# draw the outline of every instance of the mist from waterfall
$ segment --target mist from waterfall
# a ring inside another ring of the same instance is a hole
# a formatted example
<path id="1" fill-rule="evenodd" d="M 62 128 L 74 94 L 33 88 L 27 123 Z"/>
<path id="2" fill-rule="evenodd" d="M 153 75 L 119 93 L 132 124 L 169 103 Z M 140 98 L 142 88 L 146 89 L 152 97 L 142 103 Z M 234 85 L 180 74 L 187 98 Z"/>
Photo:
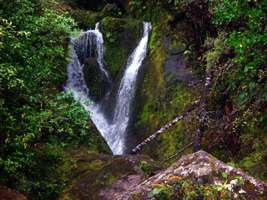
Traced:
<path id="1" fill-rule="evenodd" d="M 108 72 L 104 66 L 103 53 L 103 38 L 101 33 L 99 30 L 99 24 L 97 24 L 95 30 L 92 30 L 81 32 L 80 37 L 72 41 L 73 46 L 72 49 L 72 62 L 67 66 L 68 78 L 66 88 L 71 90 L 74 98 L 82 104 L 83 106 L 90 114 L 91 119 L 101 134 L 105 139 L 113 153 L 117 155 L 125 153 L 126 148 L 125 146 L 127 135 L 127 129 L 129 125 L 129 121 L 131 116 L 131 108 L 136 90 L 136 84 L 139 70 L 145 57 L 146 57 L 149 37 L 149 35 L 151 28 L 151 24 L 147 22 L 143 22 L 143 35 L 137 46 L 129 57 L 127 63 L 126 67 L 115 96 L 116 102 L 112 120 L 107 120 L 99 104 L 89 101 L 89 90 L 84 78 L 82 61 L 88 57 L 95 56 L 97 60 L 97 62 L 102 74 L 108 79 L 110 79 Z"/>

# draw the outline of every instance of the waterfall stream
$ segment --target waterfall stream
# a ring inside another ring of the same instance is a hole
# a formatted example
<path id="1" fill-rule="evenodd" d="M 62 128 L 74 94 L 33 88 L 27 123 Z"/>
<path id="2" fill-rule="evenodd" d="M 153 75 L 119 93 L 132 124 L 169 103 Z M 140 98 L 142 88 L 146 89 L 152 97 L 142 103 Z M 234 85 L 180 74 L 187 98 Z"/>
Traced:
<path id="1" fill-rule="evenodd" d="M 85 109 L 89 112 L 92 120 L 97 128 L 108 144 L 114 154 L 118 155 L 124 153 L 126 148 L 125 144 L 127 135 L 127 129 L 129 125 L 129 121 L 131 114 L 131 105 L 132 105 L 136 90 L 136 84 L 139 70 L 147 53 L 147 49 L 151 24 L 147 22 L 143 22 L 143 35 L 137 46 L 128 59 L 126 67 L 115 96 L 116 102 L 112 120 L 107 120 L 105 115 L 99 104 L 93 102 L 89 100 L 89 89 L 85 82 L 83 71 L 83 60 L 88 57 L 95 56 L 97 60 L 97 62 L 102 74 L 109 80 L 109 75 L 104 66 L 103 53 L 103 38 L 101 33 L 99 30 L 99 24 L 96 24 L 95 30 L 86 31 L 81 33 L 79 38 L 72 41 L 73 46 L 72 51 L 72 62 L 67 66 L 68 78 L 66 88 L 72 91 L 73 97 L 82 104 Z"/>
<path id="2" fill-rule="evenodd" d="M 104 66 L 104 42 L 102 33 L 99 30 L 99 23 L 97 23 L 94 30 L 82 31 L 80 34 L 79 38 L 73 41 L 74 45 L 74 49 L 80 61 L 84 62 L 85 59 L 89 57 L 96 57 L 98 65 L 102 73 L 107 80 L 110 81 L 110 78 L 108 73 Z"/>

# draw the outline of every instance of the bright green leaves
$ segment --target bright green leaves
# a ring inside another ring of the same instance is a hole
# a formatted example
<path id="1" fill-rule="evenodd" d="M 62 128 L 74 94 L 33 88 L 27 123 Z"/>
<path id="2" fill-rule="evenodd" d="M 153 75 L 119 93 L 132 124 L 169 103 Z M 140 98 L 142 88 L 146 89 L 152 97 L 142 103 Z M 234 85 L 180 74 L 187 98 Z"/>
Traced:
<path id="1" fill-rule="evenodd" d="M 5 64 L 0 64 L 0 92 L 6 89 L 20 89 L 24 86 L 24 82 L 21 78 L 20 80 L 16 67 L 12 66 L 7 63 L 3 63 Z"/>
<path id="2" fill-rule="evenodd" d="M 229 37 L 226 43 L 233 48 L 236 54 L 232 61 L 236 67 L 235 79 L 232 79 L 233 83 L 232 91 L 237 89 L 242 90 L 238 98 L 238 102 L 242 104 L 246 102 L 255 95 L 255 91 L 257 90 L 258 81 L 256 80 L 259 79 L 258 75 L 258 71 L 261 70 L 266 60 L 266 54 L 264 53 L 264 49 L 263 44 L 266 43 L 262 34 L 254 32 L 248 30 L 243 32 L 235 31 L 229 34 Z"/>
<path id="3" fill-rule="evenodd" d="M 239 0 L 214 0 L 216 1 L 212 1 L 211 4 L 212 5 L 210 9 L 214 16 L 213 15 L 213 19 L 214 23 L 220 25 L 224 23 L 228 23 L 234 20 L 237 20 L 240 16 L 242 11 L 241 10 L 241 1 Z"/>
<path id="4" fill-rule="evenodd" d="M 236 53 L 241 54 L 246 53 L 246 51 L 254 45 L 259 44 L 266 43 L 266 42 L 263 35 L 260 33 L 252 32 L 249 30 L 241 32 L 242 31 L 234 31 L 229 34 L 229 38 L 227 40 L 227 44 L 234 48 Z"/>
<path id="5" fill-rule="evenodd" d="M 79 105 L 68 98 L 58 98 L 58 91 L 54 88 L 58 87 L 64 83 L 67 60 L 67 43 L 66 39 L 74 27 L 74 23 L 72 19 L 64 15 L 50 9 L 55 3 L 51 1 L 37 0 L 14 0 L 12 1 L 0 1 L 0 82 L 0 119 L 1 123 L 0 130 L 0 182 L 30 195 L 32 199 L 55 199 L 64 186 L 64 177 L 62 173 L 57 173 L 56 171 L 63 159 L 57 152 L 62 151 L 62 146 L 82 143 L 95 148 L 95 141 L 91 140 L 88 122 L 88 116 Z"/>
<path id="6" fill-rule="evenodd" d="M 208 38 L 207 38 L 205 42 L 205 46 L 213 46 L 213 48 L 205 53 L 204 58 L 206 62 L 206 71 L 210 70 L 211 68 L 215 68 L 216 66 L 219 62 L 220 58 L 224 52 L 226 48 L 225 40 L 226 36 L 226 33 L 222 32 L 221 32 L 216 39 Z"/>
<path id="7" fill-rule="evenodd" d="M 228 89 L 238 105 L 242 105 L 248 102 L 256 95 L 260 93 L 261 88 L 260 83 L 264 80 L 259 77 L 259 72 L 264 69 L 264 64 L 267 58 L 265 47 L 267 40 L 266 34 L 264 29 L 266 13 L 266 4 L 264 1 L 248 0 L 226 0 L 224 1 L 216 0 L 210 3 L 210 9 L 213 15 L 213 22 L 217 25 L 219 25 L 219 29 L 228 29 L 228 35 L 225 44 L 233 50 L 234 55 L 230 60 L 232 67 L 228 67 L 226 74 L 228 74 L 225 81 Z"/>
<path id="8" fill-rule="evenodd" d="M 171 188 L 172 189 L 169 185 L 161 185 L 157 187 L 154 187 L 152 191 L 149 194 L 148 192 L 148 197 L 150 198 L 155 197 L 156 199 L 163 200 L 171 199 L 172 192 Z"/>
<path id="9" fill-rule="evenodd" d="M 261 27 L 261 21 L 264 20 L 264 13 L 266 10 L 266 3 L 257 1 L 258 0 L 215 0 L 210 3 L 210 10 L 213 15 L 213 22 L 218 25 L 222 25 L 231 23 L 235 22 L 244 24 L 243 23 L 250 29 L 257 31 L 257 29 Z"/>

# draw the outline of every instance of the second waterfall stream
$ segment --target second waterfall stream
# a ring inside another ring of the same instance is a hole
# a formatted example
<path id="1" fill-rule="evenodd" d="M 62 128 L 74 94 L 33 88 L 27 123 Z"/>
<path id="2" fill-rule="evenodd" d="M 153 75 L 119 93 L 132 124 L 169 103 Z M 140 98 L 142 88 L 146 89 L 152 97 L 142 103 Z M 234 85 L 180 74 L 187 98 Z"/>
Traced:
<path id="1" fill-rule="evenodd" d="M 114 155 L 119 155 L 125 153 L 126 147 L 127 129 L 129 125 L 129 121 L 131 116 L 131 107 L 135 96 L 138 73 L 143 61 L 146 57 L 148 46 L 149 36 L 151 29 L 151 24 L 148 22 L 143 22 L 143 35 L 137 46 L 129 57 L 125 69 L 115 96 L 116 100 L 115 107 L 112 119 L 107 120 L 106 117 L 99 104 L 89 101 L 89 90 L 84 78 L 83 69 L 84 65 L 82 63 L 81 57 L 85 58 L 95 54 L 102 76 L 109 80 L 108 72 L 105 68 L 103 62 L 103 43 L 104 43 L 102 34 L 99 30 L 99 24 L 97 24 L 95 30 L 89 30 L 81 33 L 79 38 L 72 40 L 72 61 L 67 67 L 68 79 L 66 85 L 66 89 L 71 90 L 74 98 L 81 103 L 84 108 L 88 111 L 93 122 L 108 144 Z"/>

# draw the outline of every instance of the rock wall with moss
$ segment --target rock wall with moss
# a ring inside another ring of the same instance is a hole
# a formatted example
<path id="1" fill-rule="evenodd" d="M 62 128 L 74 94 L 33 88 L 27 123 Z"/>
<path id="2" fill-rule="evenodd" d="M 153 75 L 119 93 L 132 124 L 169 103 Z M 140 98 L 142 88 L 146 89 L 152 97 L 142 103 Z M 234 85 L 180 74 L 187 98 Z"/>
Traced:
<path id="1" fill-rule="evenodd" d="M 188 41 L 186 35 L 188 28 L 185 20 L 181 19 L 175 27 L 170 27 L 174 17 L 170 15 L 165 17 L 162 21 L 154 23 L 151 35 L 149 46 L 150 51 L 144 65 L 144 78 L 141 83 L 137 92 L 137 97 L 135 105 L 135 116 L 133 132 L 140 142 L 140 141 L 154 132 L 178 115 L 183 113 L 196 99 L 198 95 L 198 86 L 196 86 L 198 77 L 197 71 L 194 69 L 194 65 L 189 60 L 189 53 L 190 41 Z M 146 147 L 145 152 L 157 159 L 165 158 L 175 153 L 180 148 L 192 140 L 192 133 L 194 129 L 194 125 L 186 121 L 177 123 L 177 125 L 159 137 L 150 145 Z"/>
<path id="2" fill-rule="evenodd" d="M 129 55 L 137 45 L 142 33 L 142 21 L 151 21 L 153 28 L 151 32 L 149 46 L 149 53 L 143 64 L 141 71 L 141 75 L 138 81 L 138 86 L 136 98 L 134 102 L 134 116 L 131 120 L 132 124 L 128 143 L 129 149 L 162 126 L 177 115 L 181 114 L 197 97 L 199 88 L 195 87 L 198 77 L 193 57 L 195 56 L 192 46 L 191 31 L 191 27 L 182 15 L 175 14 L 169 9 L 168 4 L 152 1 L 136 2 L 132 1 L 128 1 L 123 3 L 120 9 L 116 3 L 106 5 L 96 10 L 92 8 L 88 10 L 82 9 L 76 5 L 72 12 L 79 26 L 83 28 L 94 27 L 95 22 L 99 21 L 105 42 L 105 52 L 104 56 L 107 68 L 110 72 L 115 83 L 114 88 L 120 78 Z M 177 126 L 156 140 L 153 145 L 147 147 L 145 152 L 156 158 L 165 157 L 174 153 L 179 147 L 192 140 L 192 133 L 195 126 L 190 124 L 190 129 L 186 122 L 179 122 Z M 91 86 L 97 91 L 97 84 L 93 85 L 94 81 L 90 80 Z M 157 147 L 157 151 L 153 151 L 155 144 Z M 121 10 L 116 13 L 116 8 Z M 94 78 L 96 77 L 91 73 Z"/>
<path id="3" fill-rule="evenodd" d="M 141 32 L 141 22 L 144 20 L 152 22 L 153 29 L 151 33 L 149 48 L 149 53 L 144 63 L 143 69 L 143 75 L 140 79 L 135 104 L 131 138 L 137 138 L 128 142 L 136 144 L 159 128 L 174 117 L 182 112 L 203 93 L 204 79 L 205 73 L 211 70 L 214 76 L 211 90 L 207 96 L 208 102 L 206 109 L 208 113 L 209 121 L 206 125 L 201 143 L 203 148 L 226 162 L 233 162 L 255 175 L 266 180 L 266 173 L 257 169 L 265 169 L 266 163 L 266 152 L 264 148 L 266 144 L 266 114 L 262 111 L 266 110 L 265 90 L 266 74 L 262 58 L 264 58 L 264 40 L 263 33 L 267 26 L 263 24 L 264 15 L 262 2 L 248 2 L 241 4 L 228 2 L 222 9 L 218 9 L 222 2 L 212 3 L 202 0 L 190 1 L 186 0 L 174 1 L 140 0 L 130 1 L 111 1 L 107 4 L 103 4 L 99 7 L 86 10 L 78 6 L 71 12 L 81 28 L 93 27 L 96 21 L 101 21 L 105 40 L 105 58 L 107 66 L 111 72 L 113 79 L 119 78 L 128 56 L 137 43 Z M 193 113 L 188 118 L 155 140 L 152 144 L 148 145 L 144 151 L 157 159 L 167 157 L 185 144 L 192 141 L 196 129 L 198 125 L 197 113 Z M 241 18 L 245 23 L 239 23 Z M 237 12 L 233 12 L 235 8 Z"/>

